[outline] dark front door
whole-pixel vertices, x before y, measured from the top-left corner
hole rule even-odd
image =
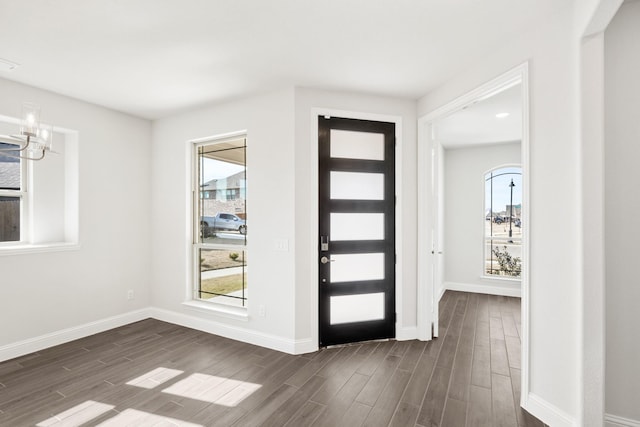
[[[395,124],[351,119],[320,116],[318,120],[319,132],[319,278],[319,329],[320,346],[395,337]]]

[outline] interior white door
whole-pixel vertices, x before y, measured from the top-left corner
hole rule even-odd
[[[439,299],[444,290],[444,271],[445,267],[444,238],[444,223],[445,219],[444,210],[444,157],[445,153],[443,147],[437,141],[433,141],[434,146],[433,151],[434,155],[433,164],[433,196],[432,200],[433,214],[433,248],[432,252],[433,282],[433,298],[432,307],[433,337],[439,337]]]

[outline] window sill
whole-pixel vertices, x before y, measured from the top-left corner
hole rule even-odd
[[[247,308],[243,307],[234,307],[216,303],[193,300],[189,301],[186,301],[181,304],[187,308],[193,310],[231,319],[243,321],[248,321],[249,319]]]
[[[0,245],[0,256],[19,255],[23,254],[46,253],[54,252],[73,251],[80,249],[80,243],[73,243],[61,242],[59,243],[31,244],[18,243],[14,244]]]
[[[480,279],[485,280],[497,281],[504,282],[521,283],[521,278],[511,278],[507,277],[495,276],[482,275],[481,277],[480,275]]]

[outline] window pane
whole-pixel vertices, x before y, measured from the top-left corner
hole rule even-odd
[[[521,276],[522,264],[521,259],[521,244],[520,240],[512,239],[488,239],[485,245],[485,253],[487,257],[485,261],[486,274],[517,278]]]
[[[2,154],[20,155],[20,151],[1,151],[3,150],[16,147],[12,144],[0,143],[0,190],[21,190],[20,159],[12,158]]]
[[[247,293],[247,267],[246,252],[242,250],[202,249],[199,252],[199,285],[197,298],[205,300],[233,305],[242,306],[246,305]]]
[[[384,161],[384,134],[376,133],[348,131],[342,130],[331,129],[330,134],[330,157],[335,158],[363,159]]]
[[[4,197],[0,196],[0,242],[20,241],[20,197]]]
[[[485,274],[519,278],[521,274],[521,254],[522,222],[521,214],[522,206],[522,180],[521,167],[507,167],[494,170],[485,175],[485,216],[484,220],[485,246]]]
[[[365,294],[338,296],[330,296],[330,324],[338,324],[363,321],[379,320],[384,319],[384,293],[373,293],[369,294]]]
[[[245,141],[243,137],[237,140],[200,146],[197,153],[199,174],[198,178],[200,191],[198,205],[200,229],[200,241],[204,243],[217,244],[230,244],[245,245],[247,232],[246,211],[246,192]]]

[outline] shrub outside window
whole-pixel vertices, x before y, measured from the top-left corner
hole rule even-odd
[[[233,306],[246,307],[248,294],[247,285],[247,256],[246,175],[246,134],[227,138],[215,139],[195,144],[194,149],[195,160],[194,193],[194,252],[195,269],[194,299]]]
[[[522,227],[527,225],[522,223],[522,171],[520,167],[502,167],[492,170],[485,174],[484,251],[484,276],[518,279],[521,277],[522,265]]]

